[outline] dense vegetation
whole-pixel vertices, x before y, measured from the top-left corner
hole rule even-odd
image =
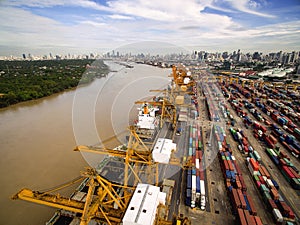
[[[105,76],[109,70],[102,60],[80,59],[74,59],[70,60],[51,60],[29,61],[0,61],[0,107],[5,107],[20,102],[44,97],[77,86],[79,82],[82,84],[91,82],[96,77],[101,76]]]

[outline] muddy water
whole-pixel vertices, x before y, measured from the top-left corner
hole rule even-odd
[[[111,148],[124,141],[126,134],[126,128],[131,119],[130,112],[134,106],[134,101],[144,98],[149,99],[158,93],[148,93],[149,89],[165,88],[168,81],[167,76],[171,70],[157,68],[145,65],[134,64],[134,68],[128,68],[112,62],[107,62],[112,71],[106,78],[98,79],[88,85],[39,100],[23,103],[0,110],[0,180],[1,184],[0,199],[0,225],[35,225],[44,224],[52,215],[55,209],[22,201],[12,201],[9,197],[25,186],[34,190],[43,190],[69,181],[78,176],[85,166],[97,164],[101,157],[72,151],[73,147],[79,144],[89,145],[96,144],[103,144]]]

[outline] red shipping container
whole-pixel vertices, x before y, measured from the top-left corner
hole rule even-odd
[[[262,125],[261,124],[259,129],[264,133],[267,131],[266,127]]]
[[[246,209],[246,202],[243,195],[241,190],[239,188],[237,191],[241,204],[243,209]]]
[[[280,158],[287,158],[289,161],[290,159],[286,153],[282,151],[281,150],[279,154]]]
[[[253,216],[257,215],[257,212],[255,207],[251,196],[247,195],[246,196],[248,200],[249,205],[251,209],[251,213]]]
[[[277,138],[270,134],[269,136],[270,140],[273,144],[276,144],[278,142],[277,139]]]
[[[233,161],[232,161],[235,167],[237,175],[242,175],[241,169],[240,168],[235,160]]]
[[[192,162],[195,166],[195,161],[196,157],[194,154],[192,157]]]
[[[247,188],[244,180],[242,175],[238,176],[242,186],[242,191],[247,191]]]
[[[203,152],[201,151],[199,151],[199,159],[202,160],[203,154]]]
[[[270,121],[266,120],[265,119],[265,123],[268,127],[269,126],[271,125]]]
[[[282,207],[285,214],[288,214],[291,210],[285,202],[279,201],[279,205],[280,203]]]
[[[297,173],[296,172],[293,168],[289,167],[289,169],[291,172],[295,177],[295,178],[299,179],[297,178],[300,178],[300,175]]]
[[[273,199],[268,199],[269,203],[271,208],[274,209],[274,208],[278,209],[277,205],[276,204]]]
[[[288,206],[287,206],[289,209],[290,210],[288,214],[289,214],[289,218],[291,219],[295,219],[295,215],[291,208]]]
[[[238,194],[236,190],[237,189],[232,189],[232,192],[234,204],[236,208],[241,208],[241,204],[240,200],[238,196]]]
[[[261,184],[265,184],[265,181],[262,176],[258,176],[261,183]]]
[[[224,168],[225,170],[229,170],[229,168],[227,160],[226,159],[221,161],[223,161]]]
[[[291,178],[295,178],[295,177],[291,171],[290,171],[289,167],[285,166],[282,166],[282,167],[284,171],[284,173],[285,171],[287,175]]]
[[[204,171],[202,169],[200,172],[200,180],[205,180]]]
[[[200,159],[199,152],[201,151],[197,150],[196,149],[196,159]],[[195,148],[197,149],[197,147]],[[197,144],[197,141],[196,142]]]
[[[244,152],[247,153],[249,152],[248,146],[244,146]]]
[[[281,165],[284,166],[286,166],[286,164],[285,160],[281,159],[279,160]]]
[[[232,162],[229,160],[227,161],[228,165],[230,171],[234,171],[234,169],[232,165]]]
[[[260,181],[256,181],[256,184],[258,188],[260,187],[261,183]]]

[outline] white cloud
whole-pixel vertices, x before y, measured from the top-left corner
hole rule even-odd
[[[108,15],[108,17],[112,19],[125,20],[132,20],[135,18],[128,16],[126,16],[118,14],[111,14],[113,15]]]
[[[144,41],[155,41],[171,43],[179,46],[196,45],[218,47],[225,49],[235,45],[247,46],[264,43],[264,47],[277,43],[284,37],[286,41],[281,44],[292,43],[299,46],[299,41],[295,38],[295,34],[299,34],[300,26],[299,21],[286,23],[275,24],[261,27],[251,28],[244,27],[229,16],[203,12],[208,7],[222,9],[218,2],[211,0],[202,1],[190,0],[183,1],[165,0],[154,0],[150,2],[141,0],[117,0],[107,2],[107,7],[87,0],[76,0],[68,2],[64,0],[48,0],[9,1],[11,6],[0,7],[0,20],[5,22],[0,25],[0,45],[12,48],[18,46],[32,48],[46,49],[55,46],[61,51],[65,49],[97,49],[103,47],[112,49],[125,44]],[[38,15],[33,14],[29,9],[25,10],[11,5],[36,5],[40,3],[39,7],[48,7],[59,5],[71,4],[86,8],[98,9],[100,13],[87,16],[77,14],[75,22],[71,25]],[[256,5],[246,0],[239,1],[231,1],[232,9],[262,16],[253,9],[261,6]],[[264,42],[269,39],[269,45]],[[264,17],[269,15],[263,13]],[[103,9],[106,13],[102,14]],[[252,4],[251,8],[248,3]]]
[[[275,16],[267,13],[263,13],[261,12],[255,11],[255,9],[260,7],[261,5],[258,3],[254,1],[250,0],[226,0],[232,7],[242,12],[255,15],[257,16],[269,18],[275,18]]]

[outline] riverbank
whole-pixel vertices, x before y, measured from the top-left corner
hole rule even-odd
[[[54,60],[32,61],[0,61],[0,108],[3,108],[22,102],[39,99],[53,95],[64,91],[73,89],[79,85],[91,83],[96,78],[106,76],[109,72],[108,66],[101,60],[91,60],[87,59],[81,60]]]

